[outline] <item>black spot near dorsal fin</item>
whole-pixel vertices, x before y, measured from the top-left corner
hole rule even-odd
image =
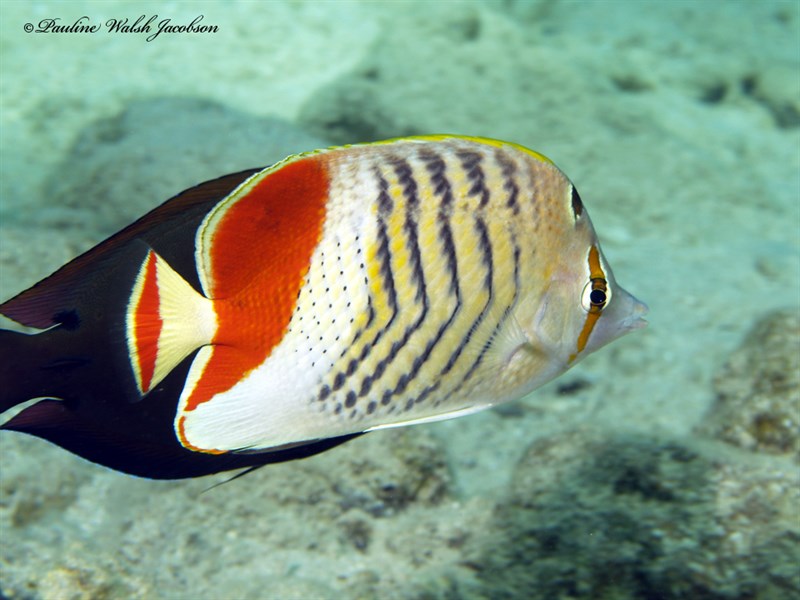
[[[53,316],[53,322],[58,324],[68,330],[76,330],[80,324],[80,318],[76,310],[64,310],[57,313]]]
[[[583,204],[581,199],[575,187],[573,185],[571,191],[571,203],[574,216],[576,220],[580,217],[583,211]]]

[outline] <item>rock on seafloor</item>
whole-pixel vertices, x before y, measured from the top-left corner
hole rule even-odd
[[[732,460],[718,449],[696,447],[689,440],[661,439],[631,433],[609,434],[583,429],[533,442],[517,466],[508,498],[496,507],[492,532],[470,558],[482,582],[482,596],[493,599],[534,598],[707,600],[784,599],[800,595],[800,524],[796,516],[800,500],[800,479],[797,472],[780,462],[752,463]]]
[[[65,464],[45,464],[39,480],[32,481],[25,470],[12,469],[0,481],[0,525],[5,539],[0,548],[1,591],[9,598],[161,598],[159,590],[170,590],[166,597],[182,597],[175,591],[185,589],[206,598],[262,598],[405,597],[396,590],[428,589],[443,571],[457,564],[469,524],[476,525],[489,511],[479,502],[459,504],[441,444],[420,428],[389,431],[351,441],[337,450],[309,460],[269,466],[209,490],[211,485],[225,476],[182,482],[149,482],[110,472],[61,453]],[[21,438],[20,450],[30,449],[36,440]],[[415,573],[413,585],[405,580],[410,572]],[[470,571],[463,566],[459,581]]]
[[[714,378],[716,401],[699,431],[744,449],[772,454],[792,456],[800,462],[800,313],[796,308],[770,312],[757,321],[738,349],[733,352]]]
[[[667,53],[658,44],[640,44],[629,36],[627,29],[636,18],[621,2],[578,7],[578,3],[547,1],[539,2],[468,3],[453,11],[447,4],[430,8],[424,21],[412,12],[396,15],[393,24],[351,72],[330,83],[304,105],[298,119],[313,132],[340,144],[420,133],[462,131],[525,141],[544,140],[556,147],[563,143],[575,152],[574,135],[607,127],[616,134],[636,135],[650,128],[663,133],[674,128],[677,109],[650,111],[640,100],[644,94],[675,93],[709,107],[734,103],[762,116],[781,130],[800,127],[800,100],[797,95],[797,71],[791,66],[772,59],[790,30],[791,17],[771,16],[767,7],[750,17],[774,33],[767,39],[744,36],[740,41],[747,46],[757,41],[762,52],[757,62],[740,60],[726,51],[726,39],[708,35],[700,4],[687,4],[679,15],[667,4],[644,9],[655,16],[650,26],[668,25],[680,27],[681,35],[662,41],[671,44]],[[592,39],[599,35],[591,15],[606,20],[606,43],[577,47],[572,39],[562,37],[567,29],[585,27],[582,33]],[[725,27],[742,27],[744,18],[734,10],[716,14]],[[408,31],[411,27],[425,43],[409,44]],[[661,51],[656,61],[646,54]],[[640,36],[658,32],[639,30]]]

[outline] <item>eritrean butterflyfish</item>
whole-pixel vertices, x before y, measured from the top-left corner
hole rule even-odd
[[[333,148],[294,155],[270,167],[228,175],[184,191],[27,290],[0,305],[0,314],[40,332],[0,331],[0,413],[10,413],[1,428],[39,436],[96,463],[147,478],[182,478],[310,456],[369,431],[466,415],[526,395],[605,344],[645,324],[646,306],[616,284],[581,198],[568,178],[547,157],[512,143],[460,136],[424,136]]]

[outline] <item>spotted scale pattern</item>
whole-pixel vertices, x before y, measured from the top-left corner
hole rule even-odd
[[[516,220],[521,204],[534,204],[535,194],[520,199],[519,189],[528,185],[533,174],[525,156],[505,149],[464,144],[462,150],[411,143],[401,149],[388,147],[364,162],[357,149],[346,154],[329,156],[333,173],[344,172],[348,179],[333,177],[333,197],[349,198],[343,205],[369,198],[361,220],[329,218],[332,236],[326,234],[297,307],[298,322],[307,309],[332,342],[346,343],[306,399],[315,411],[334,414],[338,419],[363,422],[365,426],[399,413],[431,414],[448,411],[467,398],[486,396],[492,383],[478,376],[494,339],[512,315],[521,291],[522,228],[530,228]],[[355,253],[366,258],[347,274],[330,268],[323,256],[322,247],[349,237],[358,240]],[[345,283],[334,289],[314,283],[339,277],[349,281],[349,315],[339,328],[338,300],[344,293]],[[525,256],[532,256],[533,248],[526,243]],[[325,333],[310,338],[325,341]],[[351,177],[358,185],[346,185]]]
[[[265,361],[230,390],[197,407],[187,418],[188,436],[196,446],[224,450],[274,448],[286,444],[468,413],[518,396],[558,373],[564,364],[534,349],[520,322],[531,328],[553,269],[551,255],[575,232],[569,181],[546,158],[508,143],[447,137],[397,140],[385,143],[338,148],[310,155],[324,171],[329,182],[325,219],[284,336]],[[588,224],[584,235],[594,236]]]

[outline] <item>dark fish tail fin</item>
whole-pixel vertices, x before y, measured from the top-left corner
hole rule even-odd
[[[86,335],[59,327],[34,335],[0,329],[0,429],[21,432],[41,437],[91,461],[138,476],[171,479],[199,476],[226,470],[253,467],[311,456],[345,442],[359,434],[316,441],[265,454],[206,454],[190,451],[180,445],[172,429],[178,395],[194,355],[186,359],[143,399],[130,400],[122,397],[119,377],[109,376],[108,355],[95,349],[91,357],[79,351],[88,347]],[[35,398],[44,398],[14,414],[13,408]],[[127,386],[133,390],[134,381],[131,375]]]
[[[10,409],[33,398],[46,397],[47,378],[41,375],[42,365],[35,365],[39,358],[35,336],[8,330],[0,330],[0,415]]]
[[[173,428],[178,402],[198,347],[209,340],[207,329],[195,339],[188,335],[185,325],[208,313],[209,301],[204,298],[195,260],[195,233],[209,210],[256,171],[251,170],[223,177],[186,191],[61,268],[56,273],[0,305],[1,314],[21,324],[44,331],[31,335],[0,329],[0,429],[38,436],[99,464],[139,476],[155,478],[183,478],[305,457],[338,445],[355,435],[311,441],[306,444],[263,454],[234,453],[216,454],[196,452],[181,445]],[[142,264],[158,270],[157,277],[142,276]],[[156,336],[147,333],[156,315],[161,319]],[[136,290],[139,283],[156,285],[156,292]]]
[[[30,335],[0,330],[0,414],[19,403],[38,397],[55,397],[67,401],[80,399],[85,409],[93,398],[101,398],[104,404],[136,402],[140,397],[128,357],[124,331],[125,307],[141,265],[153,249],[197,291],[200,287],[194,260],[194,236],[197,228],[209,209],[256,170],[248,170],[211,181],[186,191],[155,209],[131,225],[70,262],[37,284],[0,304],[1,314],[23,325],[44,330],[38,334]]]
[[[104,371],[111,369],[118,371],[110,361],[112,357],[106,356],[99,360],[87,333],[80,330],[71,331],[62,325],[37,334],[29,334],[0,329],[0,414],[22,403],[39,398],[51,398],[63,401],[68,405],[76,403],[85,395],[84,389],[91,388],[92,381],[102,377]],[[131,378],[120,377],[117,393],[127,389],[129,399],[135,392]]]

